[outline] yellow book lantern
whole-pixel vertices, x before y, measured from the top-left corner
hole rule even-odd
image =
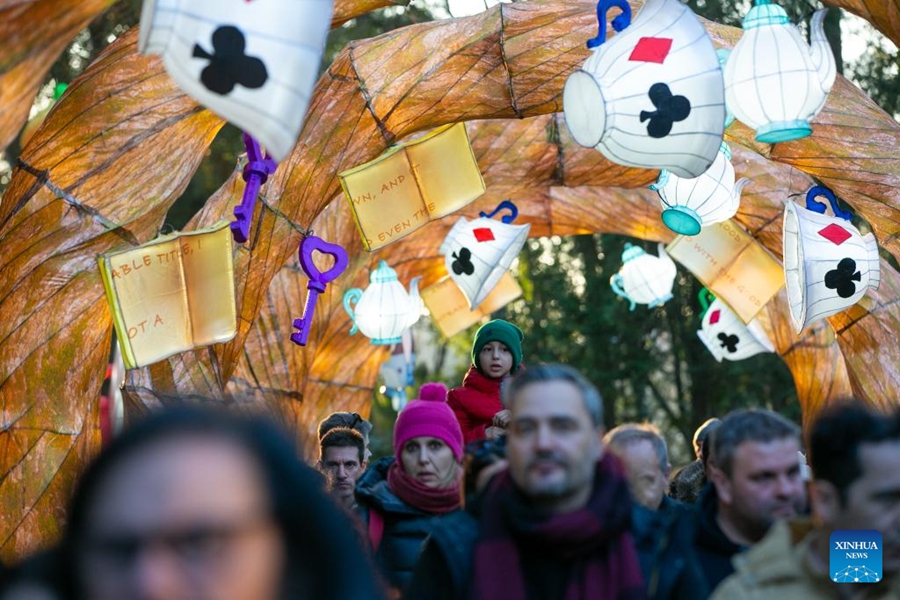
[[[100,256],[98,261],[126,367],[130,369],[148,365],[183,351],[231,340],[237,332],[231,232],[226,221],[206,229],[163,236],[139,247]]]
[[[463,123],[440,127],[422,137],[393,147],[376,159],[339,174],[340,181],[351,208],[366,250],[373,251],[402,238],[423,226],[431,220],[445,216],[465,206],[484,193],[485,185]]]
[[[683,265],[732,310],[745,324],[750,322],[770,299],[775,296],[784,284],[783,270],[779,262],[745,230],[732,219],[705,227],[694,237],[678,236],[666,249],[669,255]]]
[[[509,272],[505,272],[497,284],[476,309],[470,310],[468,300],[459,287],[449,276],[422,290],[420,294],[433,320],[445,337],[451,337],[478,322],[522,295],[522,290],[516,280]]]

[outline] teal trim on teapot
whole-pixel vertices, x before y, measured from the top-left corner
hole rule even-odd
[[[395,270],[390,267],[384,260],[380,260],[377,269],[371,272],[370,277],[370,283],[385,283],[395,281],[399,281]]]
[[[656,182],[649,185],[649,189],[657,192],[664,187],[665,187],[668,182],[670,174],[668,170],[662,169],[660,173]]]
[[[346,292],[343,298],[343,306],[345,310],[349,315],[353,324],[349,334],[354,334],[358,331],[358,327],[356,323],[356,317],[355,312],[351,305],[351,302],[358,303],[363,293],[360,288],[352,288]]]
[[[760,142],[773,144],[801,139],[808,136],[812,133],[812,129],[807,120],[798,119],[794,120],[769,123],[757,129],[755,139]]]
[[[757,27],[790,25],[791,23],[786,13],[783,8],[776,4],[772,4],[767,0],[758,0],[755,6],[749,10],[742,22],[743,30],[749,30]]]
[[[695,211],[687,207],[676,205],[668,208],[662,212],[661,218],[665,225],[675,232],[682,235],[693,236],[698,234],[701,230],[701,220]]]
[[[635,301],[627,294],[622,286],[622,277],[618,274],[614,274],[610,279],[610,285],[615,294],[625,299],[630,303],[629,310],[634,312],[636,305]]]

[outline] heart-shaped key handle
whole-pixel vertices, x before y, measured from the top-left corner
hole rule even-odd
[[[293,327],[299,330],[291,334],[290,340],[299,345],[305,346],[307,342],[318,295],[324,292],[328,284],[342,274],[347,267],[349,262],[346,250],[341,245],[329,243],[316,236],[309,235],[302,240],[299,249],[299,259],[301,267],[309,278],[307,286],[308,292],[302,317],[293,321]],[[314,262],[313,257],[315,251],[332,257],[334,261],[332,267],[323,272],[319,271]]]

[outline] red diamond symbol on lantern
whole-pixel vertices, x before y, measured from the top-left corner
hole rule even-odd
[[[672,46],[672,38],[641,37],[628,59],[632,61],[651,62],[660,64],[664,62]]]
[[[720,320],[721,312],[721,311],[717,309],[710,315],[710,319],[709,321],[711,325],[715,324]]]
[[[840,245],[851,237],[851,235],[847,230],[840,226],[835,224],[831,224],[818,232],[819,235],[836,245]]]
[[[477,228],[473,230],[474,236],[478,242],[486,242],[495,240],[495,236],[490,228]]]

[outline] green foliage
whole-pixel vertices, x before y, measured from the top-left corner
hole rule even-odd
[[[791,376],[783,362],[774,354],[759,355],[740,362],[717,363],[695,334],[700,325],[697,295],[701,287],[694,277],[680,269],[672,300],[652,310],[640,305],[633,311],[609,289],[608,279],[621,267],[621,252],[627,240],[656,254],[657,250],[651,245],[618,236],[600,235],[532,240],[519,256],[519,278],[530,295],[511,304],[499,315],[516,323],[526,332],[525,363],[560,362],[576,367],[597,386],[605,400],[605,420],[608,427],[630,421],[652,421],[662,428],[670,445],[674,463],[690,460],[690,440],[695,428],[710,416],[720,416],[737,407],[766,406],[799,421],[799,408]]]
[[[850,70],[853,78],[868,95],[883,109],[896,118],[900,111],[900,63],[900,57],[896,49],[889,50],[886,43],[879,40],[869,46],[868,52],[862,55],[857,63],[852,66]]]

